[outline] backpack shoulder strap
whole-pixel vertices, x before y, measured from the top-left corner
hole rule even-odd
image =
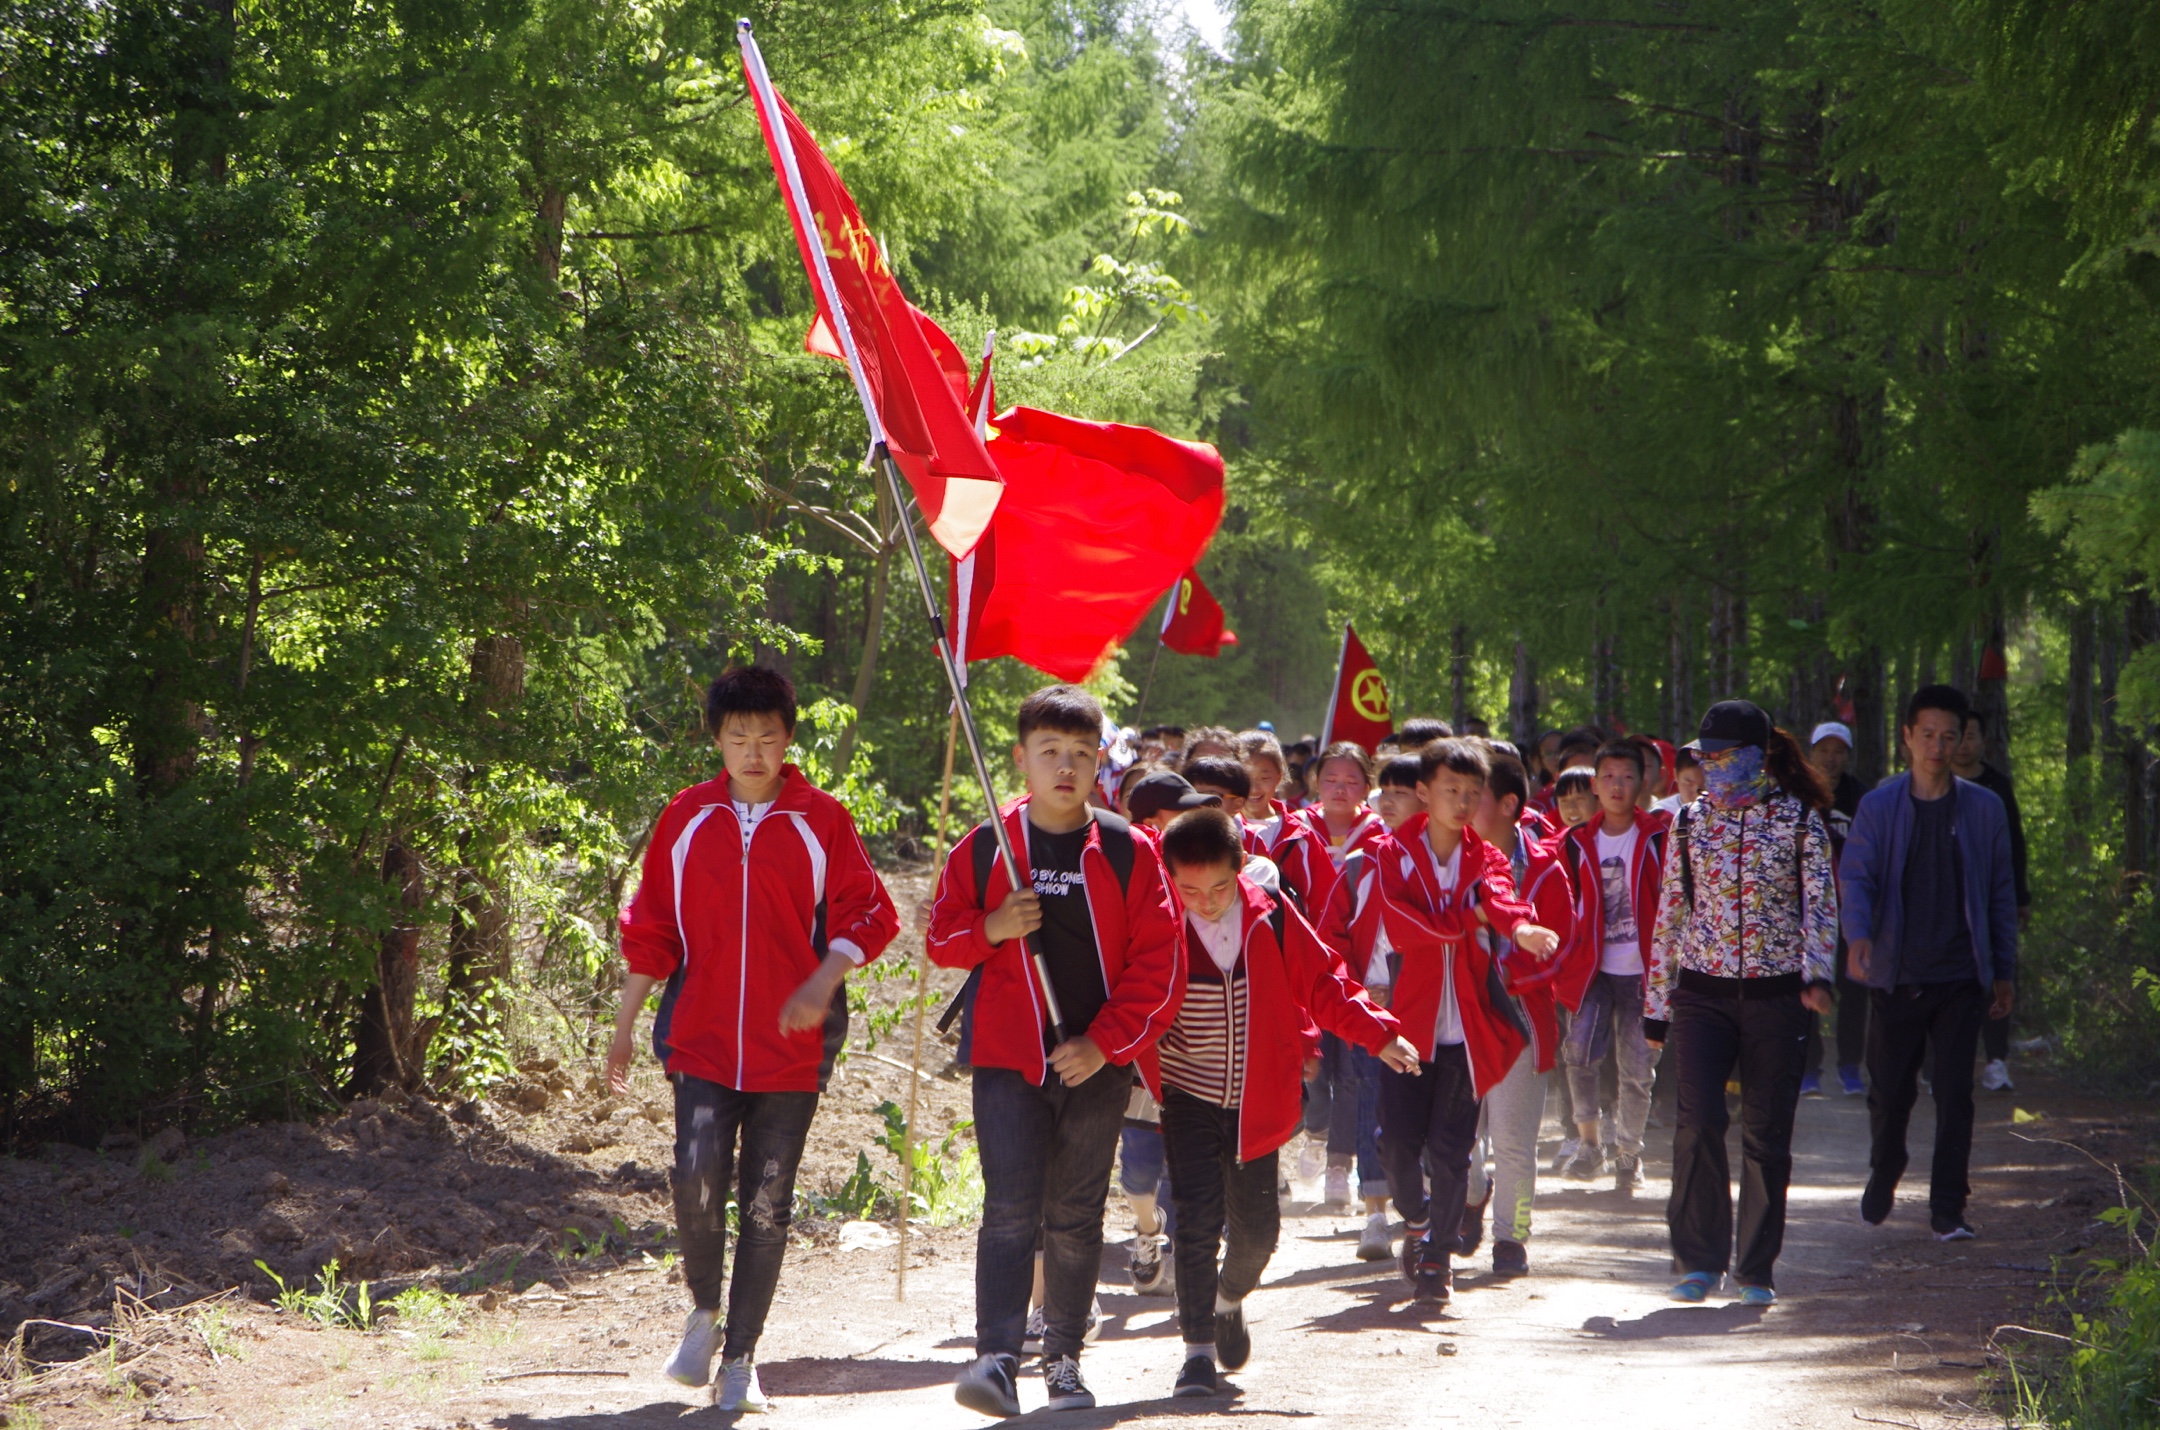
[[[1096,809],[1094,815],[1102,850],[1118,881],[1121,894],[1128,893],[1136,856],[1131,826],[1125,818],[1111,811]]]
[[[1683,806],[1679,813],[1672,831],[1677,836],[1678,856],[1680,861],[1682,890],[1685,903],[1691,913],[1695,907],[1695,885],[1690,850],[1691,806]]]
[[[980,902],[998,857],[998,845],[994,829],[987,822],[977,826],[970,836],[970,852],[976,896]]]
[[[1284,947],[1287,921],[1287,903],[1279,896],[1274,899],[1274,904],[1267,917],[1275,935],[1279,950]]]

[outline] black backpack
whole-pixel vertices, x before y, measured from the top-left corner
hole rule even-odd
[[[1127,819],[1110,811],[1095,808],[1091,812],[1098,829],[1101,848],[1117,879],[1121,894],[1128,893],[1135,860],[1134,836]],[[938,1020],[937,1031],[941,1035],[949,1030],[954,1020],[967,1013],[967,1021],[963,1023],[958,1061],[965,1066],[972,1041],[972,1009],[982,976],[982,965],[977,965]],[[975,888],[979,899],[998,860],[998,842],[992,826],[986,821],[971,831],[969,848]]]

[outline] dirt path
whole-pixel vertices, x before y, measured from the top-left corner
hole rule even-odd
[[[1334,1424],[1666,1426],[1695,1420],[1742,1427],[1987,1424],[1990,1331],[2033,1313],[2052,1258],[2108,1248],[2094,1214],[2113,1200],[2110,1177],[2064,1139],[2126,1164],[2146,1159],[2146,1112],[2033,1087],[1983,1105],[1973,1215],[1983,1239],[1950,1247],[1932,1242],[1912,1194],[1885,1228],[1864,1228],[1854,1213],[1864,1169],[1865,1110],[1856,1098],[1805,1102],[1780,1305],[1761,1313],[1723,1300],[1698,1309],[1667,1304],[1661,1165],[1641,1197],[1547,1180],[1541,1188],[1532,1278],[1502,1285],[1464,1274],[1454,1307],[1438,1318],[1420,1314],[1391,1270],[1354,1261],[1355,1220],[1302,1214],[1286,1217],[1282,1247],[1251,1307],[1256,1351],[1233,1400],[1170,1402],[1179,1348],[1169,1302],[1132,1294],[1124,1273],[1126,1217],[1114,1206],[1101,1295],[1109,1323],[1085,1363],[1103,1408],[1089,1414],[1028,1416],[1073,1428],[1264,1415]],[[372,1426],[598,1430],[718,1423],[722,1417],[657,1374],[681,1323],[681,1289],[656,1265],[555,1278],[519,1296],[468,1297],[452,1334],[421,1325],[368,1332],[322,1328],[242,1302],[205,1328],[184,1316],[139,1363],[89,1362],[19,1402],[10,1425],[200,1423],[287,1430]],[[905,1306],[894,1301],[891,1247],[847,1248],[847,1237],[793,1250],[763,1351],[764,1383],[777,1400],[772,1426],[873,1427],[985,1424],[950,1401],[949,1383],[972,1343],[972,1234],[956,1229],[918,1234]],[[1028,1378],[1023,1403],[1041,1405],[1040,1380]],[[1915,1145],[1932,1131],[1923,1107]]]

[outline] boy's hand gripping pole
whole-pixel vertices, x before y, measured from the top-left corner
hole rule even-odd
[[[1032,885],[1018,858],[1000,810],[986,757],[943,617],[912,522],[907,489],[885,443],[879,439],[872,448],[872,462],[887,483],[924,600],[936,650],[950,688],[959,722],[989,813],[988,822],[996,838],[1000,860],[1012,889],[1019,890]],[[1064,1022],[1039,937],[1032,934],[1025,939],[1028,954],[1036,973],[1053,1045],[1067,1041]]]

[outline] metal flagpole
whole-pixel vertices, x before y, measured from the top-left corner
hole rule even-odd
[[[925,1013],[929,999],[928,980],[932,966],[927,958],[927,929],[923,988],[917,995],[914,1017],[913,1044],[909,1067],[908,1099],[904,1126],[900,1205],[901,1209],[896,1280],[896,1300],[904,1303],[911,1217],[912,1171],[916,1141],[915,1126],[919,1107],[920,1065],[923,1050]],[[958,721],[957,709],[949,719],[947,740],[945,745],[937,837],[939,868],[949,855],[948,828]]]
[[[958,667],[908,509],[906,487],[889,450],[842,302],[821,240],[808,243],[815,275],[869,426],[872,464],[884,476],[897,511],[903,514],[901,526],[926,607],[939,659],[952,693],[960,723],[989,812],[989,821],[1009,884],[1015,891],[1023,887],[1021,866],[998,806],[996,791],[965,690],[964,676]],[[747,18],[738,21],[738,39],[749,79],[776,135],[785,181],[785,197],[805,235],[820,235],[780,107]],[[1037,973],[1053,1042],[1066,1041],[1064,1023],[1039,939],[1031,934],[1025,942]]]
[[[1339,648],[1337,677],[1332,686],[1326,714],[1322,727],[1320,744],[1322,753],[1332,741],[1333,718],[1341,689],[1341,681],[1351,627],[1346,621],[1342,642]]]

